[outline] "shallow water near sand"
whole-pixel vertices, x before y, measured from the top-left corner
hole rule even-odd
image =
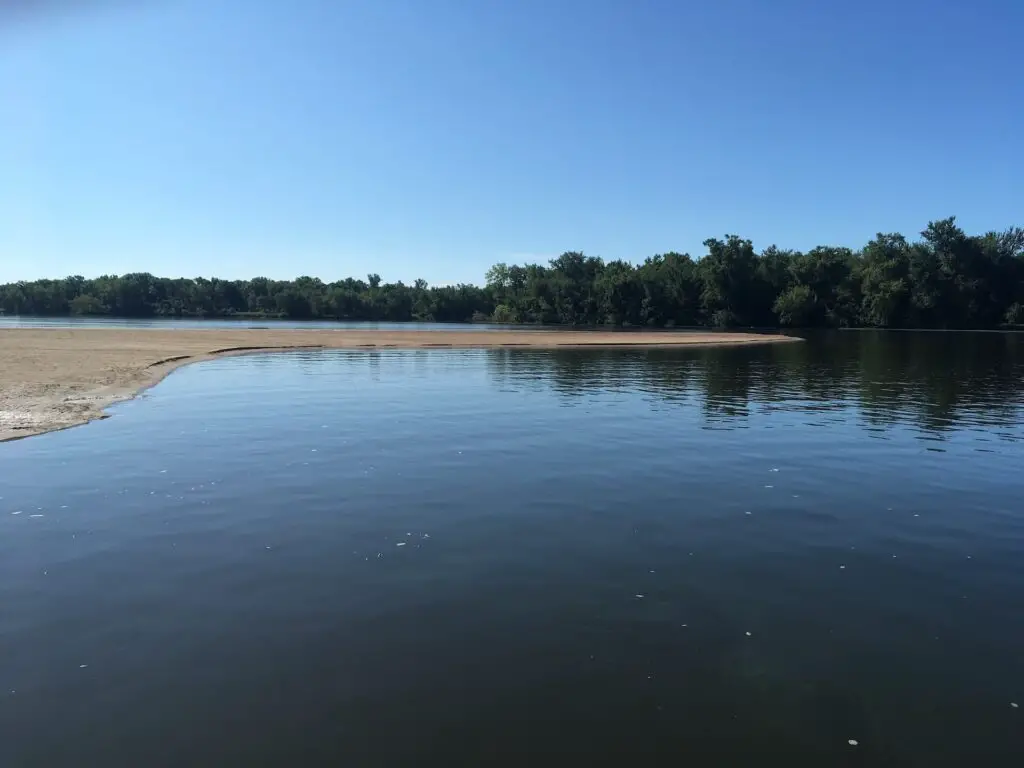
[[[787,765],[1000,766],[1024,761],[1024,696],[1024,335],[843,333],[814,336],[805,344],[732,349],[664,350],[300,352],[220,360],[181,369],[138,400],[115,407],[113,419],[0,447],[0,766],[451,765],[593,764],[746,765],[784,757]]]

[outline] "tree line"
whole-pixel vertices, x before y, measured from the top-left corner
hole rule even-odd
[[[16,315],[107,315],[121,317],[259,317],[394,321],[490,321],[505,323],[671,327],[835,327],[986,328],[1024,324],[1024,228],[968,236],[952,218],[931,222],[915,242],[899,234],[879,234],[860,250],[822,245],[803,253],[771,246],[757,253],[751,241],[734,235],[704,241],[706,253],[698,259],[675,251],[653,256],[638,264],[621,260],[608,261],[569,251],[545,264],[495,265],[486,274],[486,285],[427,286],[426,281],[382,283],[379,275],[327,283],[309,276],[285,282],[261,277],[245,280],[158,278],[145,272],[88,279],[80,276],[0,285],[0,313]]]

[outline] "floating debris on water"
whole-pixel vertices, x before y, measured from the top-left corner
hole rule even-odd
[[[424,533],[422,537],[422,538],[427,539],[431,538],[429,533]]]
[[[748,631],[744,634],[746,634],[746,636],[751,637],[752,635],[752,633]]]
[[[84,669],[88,667],[88,665],[86,664],[83,664],[79,665],[79,667],[80,669]]]
[[[772,485],[765,485],[764,487],[769,489],[775,487]]]
[[[41,518],[45,516],[43,514],[35,513],[37,514],[32,514],[28,517],[35,518]]]
[[[844,569],[847,567],[844,565],[840,565],[839,567],[840,569]]]
[[[399,542],[396,545],[397,547],[401,547],[406,546],[406,542]]]
[[[1015,702],[1011,702],[1010,704],[1011,708],[1018,709],[1019,707],[1018,703]]]
[[[634,596],[638,599],[643,599],[645,595],[641,594],[637,594]]]
[[[15,516],[23,514],[23,511],[19,510],[11,513],[12,516]]]
[[[851,746],[858,746],[859,742],[855,739],[849,739],[847,743]]]
[[[749,515],[748,516],[752,514],[752,512],[748,510],[749,511],[745,511],[745,515]]]

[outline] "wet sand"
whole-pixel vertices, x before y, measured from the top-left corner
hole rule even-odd
[[[626,347],[658,347],[763,344],[796,341],[790,336],[734,333],[692,332],[514,331],[239,330],[55,329],[0,329],[0,442],[80,425],[106,416],[103,409],[116,402],[129,399],[154,384],[182,365],[223,356],[301,349],[350,349],[357,350],[455,348],[551,348],[603,346]]]

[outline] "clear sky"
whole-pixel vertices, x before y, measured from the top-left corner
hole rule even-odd
[[[702,255],[704,238],[735,232],[763,246],[806,248],[822,243],[859,247],[878,230],[916,234],[929,220],[955,214],[971,232],[1024,224],[1024,63],[1019,42],[1024,16],[1021,0],[860,0],[207,0],[77,0],[40,10],[0,13],[0,280],[145,271],[168,276],[291,277],[307,273],[330,280],[378,271],[385,280],[479,281],[494,261],[545,260],[565,250],[636,261],[670,249]]]

